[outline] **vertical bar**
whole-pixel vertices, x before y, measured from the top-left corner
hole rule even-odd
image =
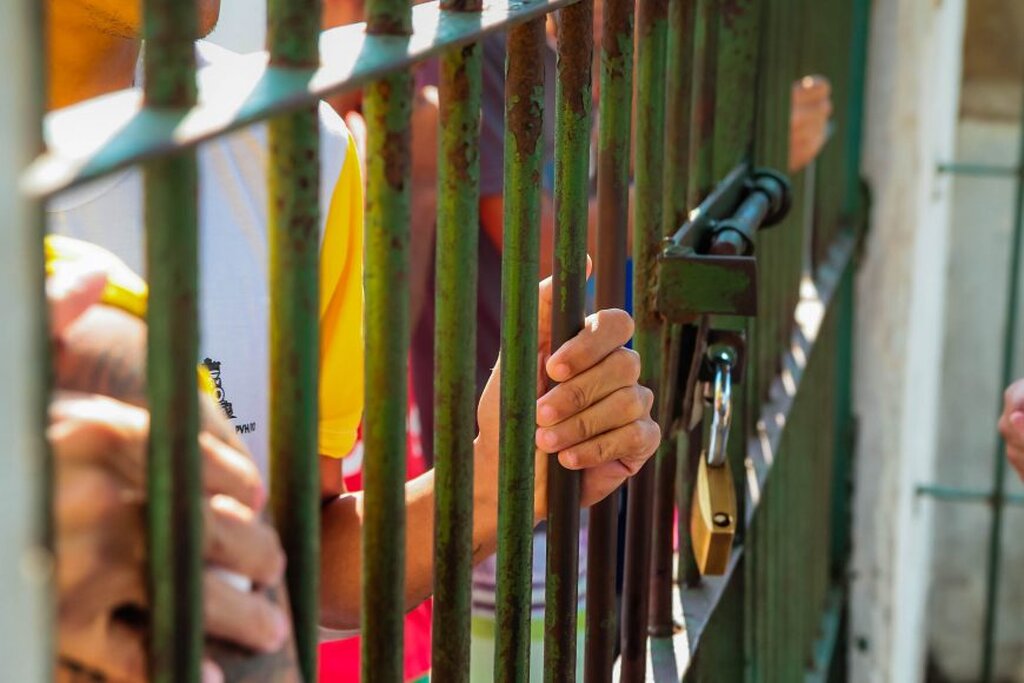
[[[558,26],[558,48],[556,94],[555,186],[555,221],[551,342],[552,351],[571,339],[582,329],[585,310],[586,261],[589,203],[589,173],[592,94],[591,68],[593,56],[593,0],[580,0],[560,11]],[[562,468],[556,453],[549,455],[547,488],[548,512],[544,666],[544,678],[547,683],[558,683],[576,680],[578,601],[580,494],[580,472]]]
[[[448,50],[441,58],[440,97],[440,137],[436,269],[437,274],[435,348],[435,408],[434,417],[435,511],[433,633],[444,635],[432,639],[432,677],[446,683],[469,683],[471,615],[474,438],[476,429],[475,410],[477,259],[479,228],[479,151],[482,63],[479,42]],[[448,0],[442,3],[442,9],[479,13],[480,0]]]
[[[537,284],[539,264],[540,187],[544,90],[544,64],[542,56],[545,20],[540,17],[510,29],[507,42],[506,110],[504,186],[504,229],[502,263],[501,388],[501,417],[499,481],[496,617],[498,630],[495,654],[495,680],[504,683],[526,683],[529,679],[531,597],[532,593],[532,532],[534,521],[534,470],[536,418],[537,338]]]
[[[147,274],[149,281],[147,380],[151,415],[148,471],[149,575],[151,596],[151,678],[157,683],[198,683],[203,645],[201,566],[202,529],[200,465],[197,437],[198,399],[195,364],[198,355],[197,286],[198,235],[197,198],[197,172],[194,150],[187,150],[149,162],[145,168],[145,218],[147,229]],[[146,0],[144,21],[145,57],[145,97],[146,107],[184,112],[196,102],[194,42],[197,23],[195,3],[168,0]]]
[[[637,110],[644,113],[638,117],[636,128],[636,204],[634,208],[634,296],[636,327],[634,346],[642,358],[641,383],[651,388],[656,397],[654,415],[659,413],[663,326],[656,311],[654,297],[657,273],[656,266],[662,242],[663,170],[664,137],[668,0],[639,0],[637,21]],[[628,484],[626,552],[622,610],[622,680],[629,683],[645,680],[648,609],[655,464],[649,461]],[[673,447],[667,434],[656,458],[662,459],[664,449]]]
[[[410,123],[413,82],[411,72],[402,71],[384,77],[365,88],[364,111],[368,123],[365,238],[365,289],[366,391],[364,427],[364,513],[362,587],[362,634],[361,673],[364,681],[399,683],[403,678],[403,640],[406,528],[404,485],[406,477],[406,431],[407,363],[410,328],[408,295],[410,224]],[[411,33],[411,5],[404,0],[371,0],[367,4],[367,32],[378,35],[405,35]]]
[[[48,349],[43,288],[42,238],[44,221],[41,203],[23,198],[19,192],[19,174],[42,149],[42,119],[46,92],[42,32],[45,4],[32,0],[21,0],[0,6],[0,60],[11,66],[0,74],[0,89],[8,100],[0,110],[0,148],[6,150],[0,160],[0,206],[5,207],[5,219],[0,226],[0,275],[0,311],[8,329],[0,338],[0,376],[6,378],[0,391],[0,430],[12,448],[0,461],[0,543],[5,550],[0,561],[0,586],[4,587],[4,608],[0,612],[0,658],[11,681],[52,681],[52,639],[53,613],[51,597],[53,571],[52,538],[52,464],[43,437],[47,416]]]
[[[999,436],[994,455],[994,471],[992,489],[992,514],[987,555],[985,612],[983,636],[983,651],[981,677],[982,683],[990,683],[994,677],[998,597],[1002,550],[1001,544],[1006,492],[1006,470],[1005,441]],[[1010,271],[1007,283],[1008,290],[1002,362],[1002,388],[1007,386],[1014,380],[1014,361],[1017,344],[1016,333],[1017,329],[1021,264],[1021,249],[1024,242],[1024,175],[1017,175],[1012,244],[1010,252]],[[1021,125],[1017,164],[1019,168],[1024,167],[1024,125]]]
[[[673,532],[676,504],[679,442],[672,433],[674,417],[671,413],[676,403],[674,396],[687,379],[679,375],[679,367],[690,368],[693,345],[683,343],[684,334],[691,340],[693,328],[675,325],[666,331],[664,342],[668,360],[664,369],[665,392],[662,405],[663,415],[658,417],[674,447],[666,447],[656,461],[656,478],[652,536],[652,570],[649,624],[650,634],[663,637],[671,635],[675,628],[672,597],[673,575]],[[665,143],[663,233],[670,236],[685,221],[690,170],[694,53],[695,43],[694,20],[696,8],[696,0],[670,0],[668,11],[666,82],[667,117],[665,127]],[[688,470],[685,461],[682,466],[684,487],[688,488]],[[680,556],[685,556],[686,550],[680,547]]]
[[[320,503],[318,431],[320,176],[318,108],[313,106],[269,120],[269,159],[268,226],[270,293],[270,394],[274,399],[270,429],[271,477],[271,503],[274,519],[288,558],[286,576],[299,664],[306,681],[316,678],[319,611]],[[315,0],[290,1],[270,0],[267,9],[268,24],[267,41],[272,67],[308,71],[318,66],[319,1]]]
[[[598,206],[595,299],[597,309],[623,308],[625,304],[627,233],[629,202],[633,67],[634,2],[630,0],[603,0],[603,29],[601,45],[597,195]],[[589,510],[588,559],[584,680],[588,683],[611,683],[617,632],[616,576],[618,547],[619,492],[615,492]]]

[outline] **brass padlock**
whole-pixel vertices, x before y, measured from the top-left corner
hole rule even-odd
[[[737,507],[733,476],[727,459],[727,446],[732,414],[731,393],[733,354],[726,348],[715,355],[712,361],[714,371],[712,420],[708,436],[708,448],[700,457],[691,508],[690,530],[695,559],[702,575],[722,575],[727,570],[737,523]]]
[[[701,575],[723,575],[727,569],[736,528],[737,505],[731,469],[727,461],[717,466],[709,466],[706,457],[700,457],[691,510],[690,528],[694,555]]]

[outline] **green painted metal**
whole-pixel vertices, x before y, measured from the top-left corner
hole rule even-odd
[[[1002,545],[1002,531],[1005,508],[1003,502],[1006,495],[1006,470],[1005,441],[998,437],[993,457],[992,514],[987,555],[985,609],[981,671],[981,682],[990,683],[994,677],[999,580],[1001,573]],[[1012,241],[1009,253],[1010,264],[1007,285],[1007,297],[1001,371],[1001,387],[1009,386],[1016,377],[1014,362],[1017,346],[1017,324],[1019,312],[1019,288],[1021,273],[1021,249],[1024,244],[1024,175],[1020,175],[1016,184]],[[1017,165],[1024,168],[1024,121],[1022,124]],[[1002,396],[997,405],[1002,406]]]
[[[198,446],[198,394],[195,365],[198,354],[198,291],[197,274],[198,246],[197,169],[193,151],[183,151],[148,163],[144,173],[147,275],[149,282],[147,382],[151,418],[148,460],[148,549],[151,608],[150,627],[150,677],[156,683],[199,683],[203,647],[202,594],[202,526],[200,457]],[[145,102],[150,109],[183,112],[196,100],[194,38],[197,17],[195,5],[167,0],[149,0],[144,4],[145,72]]]
[[[635,4],[630,0],[603,0],[603,26],[600,52],[601,66],[600,76],[597,193],[598,204],[595,303],[598,309],[624,307],[626,280],[624,254],[627,250],[627,227],[629,215],[629,202],[633,67],[633,40]],[[618,635],[618,608],[615,583],[618,557],[618,529],[619,495],[615,493],[590,508],[589,527],[584,680],[588,683],[611,683]]]
[[[501,454],[499,472],[498,532],[496,613],[498,630],[495,654],[495,680],[501,683],[526,683],[529,679],[531,594],[532,590],[532,531],[534,523],[534,498],[537,354],[537,284],[539,265],[540,178],[542,153],[544,61],[543,63],[544,19],[534,19],[509,31],[507,45],[506,108],[504,190],[504,230],[502,264],[501,389]]]
[[[413,8],[413,26],[419,29],[411,36],[367,35],[361,23],[323,32],[320,42],[322,64],[313,73],[269,68],[260,54],[249,55],[245,70],[233,59],[230,66],[209,68],[229,68],[235,87],[221,92],[205,93],[204,101],[190,111],[186,121],[183,115],[126,109],[124,116],[99,120],[87,103],[70,117],[80,120],[95,144],[52,149],[35,161],[23,175],[22,187],[31,197],[42,198],[138,162],[192,146],[275,115],[306,108],[333,93],[360,88],[385,75],[405,70],[428,58],[440,55],[443,51],[507,29],[571,4],[575,0],[494,0],[480,16],[454,10],[440,10],[437,1],[420,4]]]
[[[320,180],[318,108],[314,106],[269,120],[268,230],[270,294],[270,395],[276,398],[270,421],[270,501],[273,518],[288,559],[286,575],[298,661],[305,679],[314,680],[317,674],[320,579],[320,481],[318,437],[319,313]],[[319,60],[315,42],[318,31],[319,1],[291,2],[272,0],[268,4],[268,49],[273,67],[309,71]]]
[[[537,281],[542,147],[544,15],[561,8],[557,114],[554,346],[574,335],[582,323],[590,129],[591,0],[481,3],[458,0],[412,8],[399,0],[371,0],[368,24],[327,33],[317,46],[318,1],[270,0],[269,65],[254,59],[236,94],[216,93],[196,109],[192,48],[195,7],[154,0],[147,3],[147,109],[98,126],[90,153],[51,151],[23,177],[26,190],[41,197],[130,164],[145,160],[151,315],[150,385],[154,412],[151,469],[155,680],[196,681],[201,648],[196,390],[196,173],[192,145],[269,117],[273,396],[281,396],[272,415],[273,511],[289,556],[288,577],[301,665],[307,680],[315,677],[319,539],[316,420],[319,209],[317,100],[324,94],[366,85],[367,150],[365,517],[363,544],[363,679],[401,681],[404,602],[406,361],[408,349],[409,141],[413,63],[442,54],[442,122],[439,172],[435,592],[434,673],[439,681],[468,681],[473,468],[475,267],[478,214],[478,138],[482,35],[511,27],[508,50],[503,307],[496,680],[526,683],[529,670],[532,531],[534,520]],[[636,346],[644,360],[642,382],[656,391],[665,438],[656,460],[631,481],[621,627],[614,612],[616,497],[592,508],[586,681],[610,681],[615,633],[622,637],[622,681],[645,680],[648,630],[664,645],[673,638],[671,591],[681,589],[694,661],[675,670],[687,680],[800,680],[818,643],[815,672],[828,667],[817,630],[842,594],[846,551],[851,311],[850,241],[843,230],[859,209],[858,163],[867,0],[845,0],[823,7],[807,0],[640,0],[637,39],[636,203],[634,209]],[[671,583],[671,506],[679,455],[692,459],[700,443],[672,429],[695,319],[691,309],[686,327],[666,325],[660,314],[688,306],[689,298],[723,301],[717,313],[759,313],[748,331],[747,377],[730,449],[747,523],[728,579]],[[796,219],[757,239],[757,263],[681,265],[658,255],[689,212],[741,159],[784,168],[791,82],[803,69],[834,71],[840,139],[821,160],[814,183],[795,183],[797,195],[809,191],[818,290],[829,313],[796,358],[793,314],[805,265],[805,235]],[[633,5],[627,0],[605,0],[598,161],[598,305],[622,306],[630,168]],[[545,664],[547,681],[572,680],[576,667],[578,477],[550,461],[550,517]],[[998,539],[1005,493],[996,489],[993,539]],[[972,496],[929,486],[925,493],[951,497]],[[781,424],[766,424],[775,400]],[[1024,193],[1023,181],[1018,200],[1018,242]],[[684,544],[680,575],[691,569]],[[832,248],[842,250],[840,266],[830,262]],[[998,543],[989,568],[998,573]],[[757,455],[764,439],[775,451]],[[757,280],[758,301],[747,298]]]
[[[435,526],[434,555],[437,560],[434,571],[433,632],[444,636],[432,639],[432,675],[437,681],[469,683],[472,559],[474,440],[476,429],[476,339],[479,167],[479,143],[482,65],[480,44],[474,43],[447,51],[441,59],[440,98],[440,148],[438,172],[437,272],[435,358],[435,417],[434,436]],[[452,3],[445,8],[468,12],[479,11],[479,2]]]
[[[553,351],[577,335],[583,326],[585,311],[592,93],[591,65],[593,58],[593,0],[581,0],[561,11],[557,31],[558,48],[555,117],[555,219],[551,345]],[[581,472],[561,467],[557,453],[548,455],[547,492],[548,508],[544,666],[545,683],[572,681],[576,679]]]
[[[668,11],[666,58],[666,108],[664,178],[663,235],[672,235],[686,221],[691,159],[690,135],[692,124],[696,0],[670,0]],[[653,548],[649,628],[652,636],[670,636],[676,629],[672,597],[674,573],[674,543],[675,509],[678,502],[689,500],[689,467],[680,467],[678,446],[666,449],[656,464],[652,541]],[[684,333],[681,325],[672,325],[668,329],[664,343],[666,358],[663,383],[667,388],[658,422],[668,430],[667,438],[671,438],[673,415],[677,403],[678,383],[684,383],[679,366],[690,367],[691,355],[681,354]],[[688,533],[682,533],[681,557],[688,557]],[[664,265],[659,276],[659,306],[664,292]],[[682,482],[678,481],[677,470],[683,472]]]
[[[988,490],[967,489],[956,486],[930,484],[916,486],[917,495],[928,496],[937,500],[953,502],[970,502],[994,505],[994,494]],[[1024,506],[1024,494],[1004,494],[1002,501],[1004,505],[1013,506]]]
[[[413,79],[411,73],[400,70],[370,84],[364,95],[364,112],[367,122],[365,248],[365,295],[366,391],[364,426],[364,526],[362,542],[362,642],[361,667],[363,680],[399,683],[403,678],[403,659],[406,516],[405,512],[407,363],[410,334],[409,294],[410,240],[410,125]],[[380,32],[402,32],[408,23],[399,16],[410,11],[409,5],[391,0],[373,0],[368,3],[368,27]]]
[[[951,162],[938,164],[937,170],[941,173],[960,175],[991,177],[1003,177],[1014,178],[1024,173],[1020,167],[996,165],[981,163],[969,163]]]
[[[636,90],[638,117],[636,121],[634,235],[633,246],[634,268],[634,316],[636,323],[633,348],[641,355],[642,365],[640,381],[654,392],[656,399],[653,414],[657,415],[661,380],[664,325],[656,310],[657,261],[663,238],[663,193],[667,39],[668,25],[668,0],[640,0],[637,11],[636,54]],[[621,608],[622,650],[621,680],[627,683],[645,680],[646,673],[649,578],[651,563],[651,541],[656,464],[673,445],[667,434],[654,461],[649,461],[628,483],[627,519],[623,595]]]

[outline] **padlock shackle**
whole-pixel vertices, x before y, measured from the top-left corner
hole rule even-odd
[[[734,360],[731,354],[725,350],[715,355],[712,361],[714,371],[712,420],[707,451],[707,464],[711,467],[719,467],[725,464],[727,455],[727,447],[732,417],[732,372]]]

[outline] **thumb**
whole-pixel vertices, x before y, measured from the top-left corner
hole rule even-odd
[[[100,301],[107,281],[107,276],[103,271],[94,269],[84,269],[73,266],[61,266],[46,280],[46,294],[50,312],[51,335],[59,336],[90,307]]]

